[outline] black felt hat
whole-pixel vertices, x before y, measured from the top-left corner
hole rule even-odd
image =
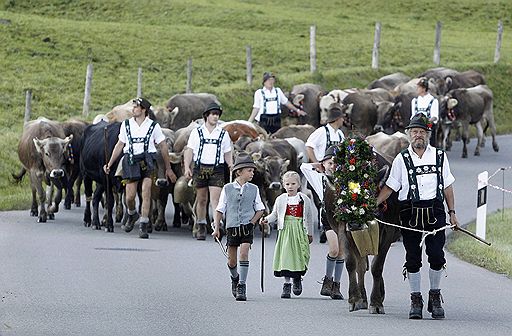
[[[325,153],[323,158],[318,162],[322,162],[327,160],[330,159],[336,155],[336,148],[335,146],[331,146],[329,147],[328,147]]]
[[[273,78],[275,79],[275,75],[273,73],[269,72],[265,72],[263,75],[262,85],[263,84],[268,80],[268,79]]]
[[[147,111],[149,111],[152,105],[151,104],[147,99],[140,97],[136,97],[138,98],[133,99],[133,103],[138,106],[140,106],[146,110]]]
[[[405,129],[416,128],[421,128],[427,131],[431,131],[432,125],[432,124],[423,113],[418,113],[411,119],[409,125],[405,127],[407,128]]]
[[[424,88],[428,91],[429,87],[429,82],[427,78],[423,77],[418,81],[417,86],[420,86]]]
[[[338,119],[343,117],[342,107],[338,104],[332,104],[328,111],[327,122],[328,123],[330,123],[335,121]]]
[[[223,111],[222,109],[217,103],[213,102],[207,106],[203,112],[203,117],[205,117],[212,111],[219,111],[219,116],[221,116]]]

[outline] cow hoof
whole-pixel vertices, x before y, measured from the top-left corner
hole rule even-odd
[[[69,203],[65,202],[64,205],[64,209],[66,210],[70,210],[71,208],[71,203]]]
[[[493,149],[496,153],[497,152],[499,151],[499,145],[497,144],[493,144]]]
[[[179,219],[174,221],[173,222],[173,227],[178,228],[180,228],[182,224],[181,219]]]
[[[150,223],[147,227],[147,231],[148,233],[152,233],[153,232],[153,228],[151,224]]]
[[[115,222],[117,223],[121,222],[123,218],[123,215],[117,215],[116,213]]]
[[[83,225],[86,227],[90,227],[91,225],[91,223],[89,222],[85,222],[84,220]]]
[[[110,232],[114,232],[114,230],[113,225],[112,227],[105,227],[105,232],[112,233]]]
[[[33,217],[37,217],[38,215],[38,211],[36,210],[31,210],[30,212],[30,216]]]
[[[162,226],[162,231],[167,232],[168,231],[168,227],[166,223],[165,225]]]
[[[44,223],[47,222],[47,217],[45,216],[39,216],[38,221],[36,222],[40,223]]]
[[[55,218],[55,217],[54,213],[49,213],[48,216],[49,221],[50,220],[54,220]]]
[[[369,313],[372,314],[385,314],[385,312],[383,306],[374,306],[370,305],[369,308]]]
[[[480,152],[478,152],[480,151],[476,152],[475,151],[474,156],[480,156]]]
[[[466,154],[462,154],[462,158],[467,158],[467,152]]]

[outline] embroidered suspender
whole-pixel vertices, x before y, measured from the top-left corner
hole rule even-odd
[[[214,166],[218,166],[220,162],[222,140],[226,132],[223,128],[221,131],[218,139],[205,139],[202,131],[201,127],[196,128],[198,131],[200,143],[197,158],[195,162],[196,165],[200,165],[201,160],[204,147],[205,144],[216,144],[216,154]]]
[[[267,98],[265,95],[263,88],[261,89],[260,89],[263,99],[263,110],[262,114],[267,114],[267,102],[272,101],[276,101],[277,103],[277,114],[280,114],[281,112],[280,104],[279,99],[279,95],[277,89],[278,88],[274,88],[276,92],[276,96],[274,97]]]
[[[430,174],[435,173],[437,177],[437,183],[436,198],[440,201],[444,201],[444,181],[442,173],[442,169],[444,162],[444,150],[436,149],[436,165],[430,165],[414,166],[411,156],[407,148],[401,152],[408,174],[409,190],[408,195],[408,199],[415,201],[420,201],[417,180],[417,175]]]
[[[414,111],[415,109],[415,114],[419,113],[418,112],[424,113],[425,111],[427,118],[429,118],[431,117],[430,113],[431,107],[433,103],[435,98],[432,98],[429,103],[426,109],[418,109],[418,100],[416,97],[415,102],[415,106]]]
[[[328,148],[333,145],[337,145],[340,141],[331,141],[330,137],[330,133],[328,128],[327,125],[324,125],[325,130],[326,134],[326,145],[325,150],[326,152]],[[341,139],[341,135],[339,134],[339,130],[337,130],[336,133],[337,133],[339,138]]]
[[[149,142],[152,134],[156,123],[154,120],[148,130],[147,134],[142,138],[140,137],[136,138],[132,138],[131,133],[131,129],[129,123],[129,119],[126,119],[125,122],[126,134],[127,134],[129,149],[128,153],[129,155],[129,163],[131,166],[134,162],[133,161],[134,154],[133,147],[133,143],[139,143],[143,142],[144,144],[144,152],[148,152]]]

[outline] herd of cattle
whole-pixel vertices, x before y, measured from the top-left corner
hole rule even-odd
[[[403,133],[411,114],[411,100],[416,96],[416,84],[420,77],[428,77],[430,92],[439,100],[440,114],[439,140],[449,150],[449,134],[453,125],[462,124],[463,157],[467,157],[468,128],[471,123],[478,129],[478,142],[474,155],[479,155],[485,129],[491,128],[494,150],[498,151],[493,113],[493,96],[482,75],[475,71],[460,72],[444,68],[435,68],[427,71],[412,79],[401,73],[390,74],[372,82],[364,89],[335,90],[326,93],[321,86],[314,84],[295,85],[287,95],[294,105],[307,112],[305,117],[290,117],[286,106],[282,107],[282,128],[273,134],[268,134],[257,125],[241,119],[222,123],[233,143],[233,152],[246,151],[254,157],[257,167],[253,182],[260,187],[262,197],[267,209],[271,208],[274,200],[282,191],[280,179],[285,170],[294,170],[300,173],[299,165],[307,160],[305,143],[310,134],[325,122],[329,109],[336,107],[345,112],[345,123],[343,131],[347,135],[354,131],[365,136],[379,155],[381,172],[388,169],[392,160],[408,143]],[[106,231],[112,232],[114,228],[113,210],[115,205],[115,221],[123,223],[126,219],[122,198],[122,184],[115,171],[105,174],[102,168],[117,142],[121,122],[132,115],[132,101],[117,106],[105,115],[98,115],[92,124],[76,120],[57,122],[42,118],[26,123],[19,143],[18,154],[23,167],[19,173],[12,176],[19,182],[27,172],[30,178],[32,194],[31,216],[37,216],[40,223],[54,218],[65,190],[64,208],[70,209],[72,204],[80,206],[80,186],[83,180],[86,199],[83,224],[99,230],[104,224]],[[182,174],[182,154],[192,130],[200,124],[204,108],[212,102],[220,103],[213,94],[179,94],[172,97],[165,106],[152,110],[149,116],[161,125],[168,143],[173,170],[179,178],[173,185],[166,179],[161,155],[157,155],[157,174],[152,192],[151,229],[166,231],[165,208],[171,193],[174,206],[173,226],[194,222],[194,190]],[[374,284],[370,306],[376,313],[383,313],[384,292],[382,270],[387,250],[398,234],[398,229],[382,228],[379,255],[373,261]],[[351,258],[349,253],[346,257],[350,276],[350,301],[352,310],[364,308],[367,303],[363,277],[367,264],[364,258]],[[98,210],[105,193],[106,213],[103,221],[99,219]],[[385,220],[397,222],[397,211],[388,211]],[[43,182],[47,185],[45,193]]]

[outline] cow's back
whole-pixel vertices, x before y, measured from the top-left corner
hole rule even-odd
[[[169,129],[176,130],[186,127],[193,121],[202,118],[202,113],[209,104],[214,102],[220,105],[219,101],[215,95],[206,93],[197,93],[193,94],[177,94],[170,98],[167,104],[168,111],[172,111],[178,106],[178,112],[171,122]]]

